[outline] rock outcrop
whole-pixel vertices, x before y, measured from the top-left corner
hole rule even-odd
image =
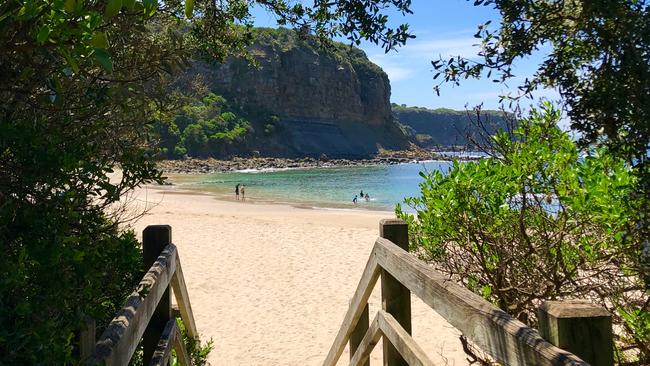
[[[493,134],[498,130],[506,127],[506,119],[503,112],[491,110],[485,110],[481,111],[480,127],[475,111],[458,111],[444,108],[436,109],[429,109],[421,107],[409,107],[402,105],[392,104],[393,118],[404,126],[410,138],[419,146],[427,148],[436,147],[465,146],[471,143],[472,139],[482,143],[485,136]]]
[[[390,103],[390,85],[387,75],[376,65],[372,64],[361,50],[337,43],[332,48],[324,48],[309,36],[301,37],[293,30],[260,28],[256,32],[257,39],[249,50],[258,65],[252,66],[243,59],[232,58],[221,64],[195,63],[192,73],[201,74],[208,87],[214,92],[222,95],[239,108],[253,123],[255,134],[247,143],[247,149],[258,151],[261,155],[289,157],[326,155],[332,157],[358,158],[372,156],[381,148],[395,150],[408,147],[408,139],[393,120]],[[268,124],[268,116],[275,116],[270,128]]]

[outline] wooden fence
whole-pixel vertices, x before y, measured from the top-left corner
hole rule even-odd
[[[508,365],[580,365],[613,366],[613,355],[611,317],[604,309],[581,301],[559,302],[545,302],[539,309],[540,328],[541,334],[513,318],[480,297],[446,278],[408,253],[408,227],[402,220],[381,220],[380,235],[375,244],[339,331],[323,365],[335,366],[349,341],[350,349],[350,365],[369,365],[370,352],[383,336],[384,365],[434,365],[411,336],[411,291],[436,311],[482,350],[501,363]],[[143,233],[143,253],[145,266],[150,268],[113,321],[94,344],[94,324],[90,321],[81,335],[80,352],[87,365],[128,365],[141,339],[143,346],[143,365],[168,365],[172,348],[182,366],[191,365],[171,307],[171,292],[175,295],[180,315],[189,336],[197,339],[198,335],[176,246],[172,244],[171,227],[166,225],[147,226]],[[382,308],[370,323],[368,300],[377,281],[381,277]]]
[[[383,336],[383,353],[384,365],[434,365],[411,336],[411,292],[436,311],[483,351],[504,365],[583,365],[612,366],[613,354],[611,317],[603,308],[579,301],[543,303],[539,313],[541,334],[518,321],[482,298],[445,277],[408,253],[408,225],[400,220],[383,220],[380,224],[380,237],[376,242],[338,333],[323,366],[335,366],[349,341],[350,349],[350,365],[369,365],[368,359],[373,348]],[[382,310],[378,311],[373,321],[369,323],[368,300],[380,275]]]
[[[182,365],[190,365],[187,353],[179,331],[176,318],[172,315],[171,296],[172,291],[175,296],[186,331],[189,336],[198,339],[198,335],[182,271],[180,259],[176,247],[172,242],[171,227],[166,225],[147,226],[143,233],[143,254],[145,266],[149,268],[137,288],[128,298],[125,305],[111,322],[95,344],[92,352],[83,349],[85,344],[94,342],[81,341],[81,356],[87,365],[128,365],[138,345],[142,339],[144,365],[168,365],[172,348],[176,351],[177,358]],[[94,341],[94,330],[82,332],[82,338],[89,333]]]

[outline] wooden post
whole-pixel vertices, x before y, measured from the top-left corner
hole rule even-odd
[[[84,320],[82,327],[79,331],[77,335],[77,339],[78,355],[80,362],[79,364],[85,364],[88,359],[91,355],[94,350],[96,341],[96,324],[95,320],[87,316]]]
[[[604,308],[585,301],[571,300],[569,301],[546,301],[539,307],[539,323],[541,336],[554,345],[574,354],[593,366],[613,366],[613,346],[612,323],[611,315]]]
[[[171,286],[168,286],[160,300],[143,335],[143,365],[149,365],[164,329],[167,323],[172,317],[171,308]],[[150,268],[167,245],[171,244],[172,240],[172,233],[171,226],[167,225],[150,225],[145,228],[143,232],[143,254],[145,270]]]
[[[350,359],[351,361],[362,340],[368,330],[369,326],[369,307],[367,303],[366,304],[360,318],[359,319],[349,338]],[[364,362],[362,366],[369,366],[370,364],[369,359]]]
[[[381,274],[381,285],[382,309],[392,315],[408,334],[412,334],[410,291],[386,271],[382,269]],[[408,228],[407,223],[402,220],[396,219],[382,219],[379,226],[380,236],[394,243],[406,251],[409,249]],[[383,358],[385,366],[397,366],[408,365],[407,363],[388,339],[384,336],[383,343]]]

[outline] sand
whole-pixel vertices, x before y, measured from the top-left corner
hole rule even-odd
[[[298,208],[286,205],[229,201],[205,194],[183,192],[171,187],[143,187],[131,197],[130,208],[134,213],[148,206],[149,212],[131,225],[139,234],[149,224],[168,224],[172,226],[173,240],[178,247],[192,307],[199,332],[203,340],[213,339],[215,348],[208,358],[212,365],[321,365],[337,333],[377,236],[379,219],[393,217],[392,213],[357,210],[340,211]],[[413,295],[413,336],[436,364],[463,365],[467,364],[458,340],[459,332]],[[378,285],[370,300],[370,318],[380,306]],[[381,341],[371,356],[371,365],[381,365]],[[349,357],[347,348],[339,364],[347,364]]]

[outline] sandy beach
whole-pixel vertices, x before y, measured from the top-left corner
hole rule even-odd
[[[340,326],[377,235],[379,219],[393,217],[391,212],[305,209],[285,205],[219,200],[213,195],[181,191],[173,187],[150,186],[139,189],[130,199],[129,208],[133,213],[148,207],[148,213],[131,225],[140,236],[143,228],[151,224],[168,224],[172,226],[174,243],[178,246],[191,303],[202,339],[214,339],[215,348],[208,359],[212,365],[321,365]],[[437,364],[467,365],[458,338],[459,333],[416,297],[412,297],[414,338]],[[371,298],[370,307],[371,318],[381,305],[378,285]],[[371,365],[381,365],[381,342],[371,356]],[[350,355],[346,349],[339,364],[347,364]]]

